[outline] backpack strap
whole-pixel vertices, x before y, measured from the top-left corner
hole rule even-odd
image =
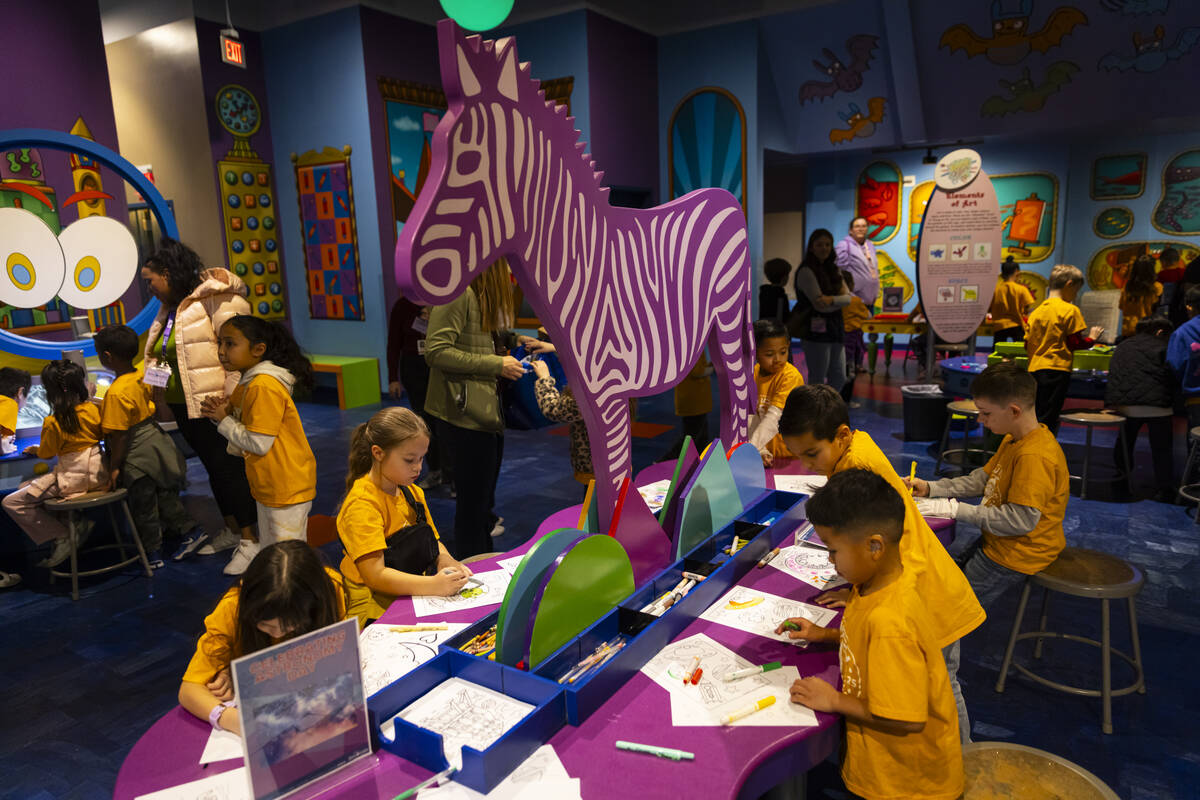
[[[416,518],[414,524],[420,525],[427,523],[427,516],[424,504],[418,502],[406,485],[397,485],[406,501],[414,510]]]

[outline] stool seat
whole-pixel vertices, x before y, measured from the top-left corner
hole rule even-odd
[[[962,415],[979,415],[979,410],[976,404],[973,400],[968,399],[964,400],[952,401],[947,404],[947,409],[950,413]]]
[[[129,508],[126,489],[118,488],[111,491],[98,490],[66,498],[47,500],[43,504],[47,511],[65,514],[70,546],[70,570],[50,569],[51,583],[57,577],[70,577],[72,586],[71,596],[74,601],[79,601],[79,578],[106,574],[137,563],[148,578],[153,578],[153,571]],[[81,553],[77,514],[106,506],[115,539],[114,543],[89,547],[86,551],[118,550],[119,561],[95,569],[83,570],[79,569],[79,557]],[[135,546],[135,552],[128,554],[113,507],[119,504],[128,526],[128,532]]]
[[[1059,756],[1027,746],[1003,742],[974,742],[963,747],[963,760],[965,783],[964,800],[992,800],[996,798],[1068,798],[1084,800],[1118,800],[1118,795],[1094,774]]]
[[[1078,410],[1061,414],[1059,418],[1062,423],[1084,427],[1086,431],[1086,439],[1082,471],[1080,475],[1070,474],[1069,478],[1079,481],[1079,499],[1086,499],[1088,486],[1091,481],[1090,468],[1093,432],[1097,428],[1116,427],[1118,446],[1123,451],[1125,447],[1125,436],[1124,423],[1127,419],[1120,415],[1103,411],[1098,412],[1085,410]],[[1128,489],[1129,472],[1118,463],[1115,467],[1116,471],[1116,479],[1125,481]]]
[[[1114,413],[1081,411],[1060,415],[1061,421],[1083,426],[1100,426],[1121,424],[1125,421],[1125,417]]]
[[[111,491],[103,490],[98,490],[66,498],[45,501],[44,505],[47,510],[58,512],[102,507],[111,503],[119,502],[126,499],[127,490],[121,487]]]
[[[1138,568],[1120,558],[1098,551],[1082,548],[1066,547],[1052,564],[1033,576],[1033,583],[1058,592],[1080,597],[1120,599],[1137,595],[1144,583],[1144,575]]]
[[[492,552],[490,553],[485,553],[479,554],[462,559],[461,563],[473,563],[497,556],[503,554],[500,552]]]
[[[1132,405],[1128,406],[1118,406],[1114,409],[1116,413],[1127,418],[1138,419],[1148,419],[1165,418],[1174,416],[1174,412],[1171,408],[1143,405]]]

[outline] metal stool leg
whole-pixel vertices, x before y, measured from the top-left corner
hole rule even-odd
[[[1102,629],[1101,634],[1102,642],[1101,646],[1102,656],[1102,704],[1103,708],[1102,729],[1105,734],[1111,734],[1113,730],[1111,715],[1111,651],[1110,628],[1110,601],[1104,597],[1101,601]]]
[[[1049,599],[1049,589],[1043,588],[1043,594],[1040,621],[1038,631],[1047,631]],[[1035,659],[1040,659],[1042,656],[1044,637],[1038,637],[1036,640],[1033,655]]]
[[[1139,674],[1140,684],[1138,690],[1138,694],[1146,694],[1146,685],[1144,669],[1142,662],[1139,636],[1136,613],[1136,597],[1128,597],[1130,631],[1135,664]]]
[[[110,520],[110,524],[114,533],[114,538],[117,545],[120,556],[120,560],[124,560],[128,557],[125,548],[124,542],[120,532],[116,517],[110,504],[107,508],[108,515]]]
[[[128,504],[125,500],[121,500],[121,506],[128,524],[128,529],[136,547],[143,567],[147,577],[153,578],[153,570],[149,564],[147,555],[131,514]]]
[[[1031,586],[1031,580],[1026,578],[1008,642],[997,682],[994,690],[999,693],[1003,692],[1008,670],[1012,661],[1013,652],[1023,617],[1029,597]]]
[[[1087,489],[1089,480],[1090,462],[1090,458],[1092,442],[1092,426],[1088,425],[1086,428],[1085,449],[1080,490],[1080,499],[1086,499]]]
[[[1121,423],[1118,427],[1117,437],[1118,445],[1122,454],[1129,453],[1123,464],[1116,464],[1117,468],[1122,471],[1127,493],[1132,495],[1132,477],[1134,456],[1132,449],[1129,445],[1125,430],[1125,423]],[[1147,433],[1149,436],[1149,426],[1147,426]]]
[[[943,458],[943,454],[949,445],[950,433],[954,415],[953,413],[949,413],[946,422],[940,444],[937,460],[935,466],[935,476],[939,476]]]
[[[79,598],[78,581],[78,541],[76,535],[75,512],[69,511],[67,515],[68,533],[70,548],[70,567],[72,590],[72,600],[77,602]]]

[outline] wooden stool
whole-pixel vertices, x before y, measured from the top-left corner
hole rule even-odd
[[[112,572],[139,561],[148,577],[153,577],[153,571],[149,564],[144,548],[137,531],[127,503],[127,493],[125,489],[119,488],[112,491],[94,491],[67,499],[47,500],[43,507],[50,512],[65,512],[71,545],[69,572],[50,568],[51,582],[56,577],[71,577],[73,601],[79,600],[78,577],[87,577]],[[114,549],[119,551],[121,560],[106,567],[83,571],[78,570],[78,550],[76,542],[76,512],[107,506],[116,543],[87,548],[86,552]],[[121,504],[137,553],[131,556],[127,555],[120,528],[113,510],[114,504]]]
[[[979,410],[974,401],[968,400],[953,401],[947,404],[948,415],[941,441],[935,469],[935,476],[940,475],[943,460],[950,462],[950,455],[961,454],[959,471],[963,474],[968,473],[968,459],[971,454],[978,454],[991,457],[992,451],[982,448],[974,448],[970,446],[970,432],[978,417]],[[951,431],[956,415],[963,420],[963,447],[948,449]]]
[[[963,747],[963,760],[965,783],[963,800],[998,800],[1002,798],[1061,798],[1107,800],[1119,800],[1118,795],[1094,774],[1059,756],[1027,746],[1003,742],[974,742]]]
[[[1144,575],[1137,567],[1115,556],[1089,549],[1066,547],[1053,564],[1026,579],[995,689],[1002,693],[1010,664],[1023,674],[1041,684],[1065,693],[1102,698],[1103,712],[1102,731],[1107,734],[1112,734],[1111,697],[1146,691],[1138,631],[1135,599],[1144,584]],[[1058,638],[1098,646],[1102,651],[1102,686],[1100,690],[1082,688],[1049,680],[1011,659],[1017,640],[1036,638],[1033,657],[1041,659],[1043,638]],[[1049,591],[1101,600],[1101,641],[1075,635],[1046,631]],[[1127,599],[1133,657],[1113,648],[1110,642],[1110,604],[1111,599]],[[1043,587],[1043,600],[1039,631],[1019,633],[1032,585]],[[1135,682],[1115,690],[1111,684],[1111,655],[1116,655],[1132,665],[1135,671]]]
[[[1080,499],[1086,499],[1087,487],[1090,480],[1090,458],[1094,428],[1116,428],[1119,443],[1123,453],[1125,448],[1124,427],[1125,417],[1113,413],[1084,411],[1077,411],[1059,416],[1062,423],[1086,427],[1086,441],[1081,475],[1069,475],[1070,479],[1080,480]],[[1128,472],[1119,465],[1114,464],[1118,480],[1124,479],[1128,483]]]
[[[484,553],[475,555],[461,560],[461,563],[466,564],[480,561],[503,554],[500,552],[492,552],[490,553]]]
[[[1177,491],[1177,496],[1189,501],[1200,503],[1200,483],[1188,483],[1194,469],[1200,456],[1200,426],[1189,429],[1188,438],[1190,442],[1189,453],[1179,487]],[[1195,521],[1200,524],[1200,504],[1196,509]]]

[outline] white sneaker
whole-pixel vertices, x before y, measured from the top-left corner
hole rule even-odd
[[[260,549],[259,543],[249,539],[240,539],[232,558],[223,571],[225,575],[238,576],[243,574]]]
[[[499,537],[505,533],[505,527],[503,526],[504,518],[499,516],[490,533],[491,538]]]
[[[71,552],[70,533],[69,535],[54,541],[53,548],[49,556],[38,563],[37,566],[53,568],[58,566],[69,558]],[[75,527],[75,547],[77,552],[82,551],[84,545],[96,524],[90,519],[83,517]]]
[[[240,536],[232,531],[226,526],[214,537],[196,551],[197,555],[211,555],[231,549],[237,546],[240,540]]]

